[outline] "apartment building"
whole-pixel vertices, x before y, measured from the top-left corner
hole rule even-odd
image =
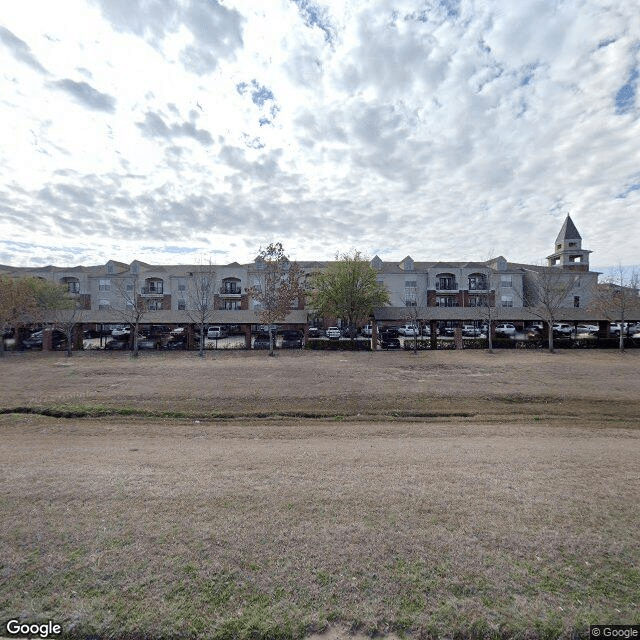
[[[499,317],[515,319],[528,316],[522,311],[538,304],[536,283],[542,278],[553,278],[556,283],[570,283],[569,292],[561,306],[571,310],[586,309],[597,286],[598,274],[589,270],[589,250],[582,249],[582,239],[571,218],[567,216],[544,266],[510,262],[501,256],[482,262],[461,261],[457,262],[421,261],[406,255],[400,262],[384,261],[376,255],[370,261],[390,295],[391,303],[384,313],[386,319],[404,320],[408,306],[422,309],[424,317],[459,319],[481,317],[473,311],[488,306],[501,311]],[[66,286],[70,296],[77,298],[80,307],[90,313],[83,314],[86,322],[113,322],[118,313],[135,302],[145,306],[147,323],[189,323],[189,314],[202,290],[203,278],[212,285],[214,308],[219,311],[216,322],[255,323],[259,304],[250,297],[250,289],[259,285],[262,266],[257,258],[253,263],[241,264],[235,262],[225,265],[155,265],[136,260],[128,264],[112,260],[96,266],[22,268],[0,267],[0,273],[14,277],[29,276],[42,278]],[[307,278],[328,265],[325,261],[303,261],[298,263]],[[295,304],[298,312],[306,311],[306,301],[302,298]],[[306,314],[296,313],[295,322],[306,319]]]

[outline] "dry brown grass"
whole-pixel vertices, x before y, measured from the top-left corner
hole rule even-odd
[[[420,354],[306,353],[267,358],[264,354],[208,354],[204,361],[187,354],[151,354],[134,361],[125,354],[83,354],[70,360],[46,354],[11,357],[0,363],[0,407],[143,407],[147,414],[126,419],[119,417],[61,419],[12,413],[0,416],[2,463],[0,617],[61,620],[70,634],[93,632],[105,637],[293,637],[339,625],[369,633],[548,637],[586,631],[589,623],[640,622],[638,533],[640,522],[638,355],[596,352],[514,353],[445,352]],[[281,418],[282,414],[308,411],[326,415],[325,419]],[[216,412],[237,417],[212,418]]]

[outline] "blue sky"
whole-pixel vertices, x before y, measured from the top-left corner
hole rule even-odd
[[[639,264],[640,212],[640,18],[636,0],[495,0],[368,1],[254,0],[65,0],[64,4],[26,0],[4,4],[0,20],[0,263],[20,266],[98,264],[110,259],[167,263],[250,261],[268,242],[281,241],[292,259],[329,259],[352,248],[393,261],[408,254],[419,260],[473,260],[501,254],[513,261],[539,263],[548,255],[566,214],[570,213],[591,255],[592,268]]]

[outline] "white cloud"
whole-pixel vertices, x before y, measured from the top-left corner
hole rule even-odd
[[[53,4],[27,0],[4,7],[0,27],[0,117],[11,124],[11,135],[0,151],[0,235],[12,241],[0,247],[0,262],[20,264],[144,259],[170,263],[210,248],[231,260],[250,260],[259,246],[280,239],[293,257],[325,259],[353,247],[391,259],[411,254],[416,259],[480,259],[492,251],[516,261],[537,262],[547,256],[566,212],[570,210],[595,264],[637,263],[638,205],[640,198],[640,103],[634,94],[639,66],[640,18],[632,0],[607,4],[599,0],[498,2],[401,0],[381,3],[298,0],[269,2],[182,0],[139,2],[119,0],[71,0],[64,14]]]

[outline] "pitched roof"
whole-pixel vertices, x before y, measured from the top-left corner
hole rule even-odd
[[[564,223],[556,239],[556,243],[564,242],[564,240],[575,239],[580,240],[582,239],[575,225],[568,214]]]

